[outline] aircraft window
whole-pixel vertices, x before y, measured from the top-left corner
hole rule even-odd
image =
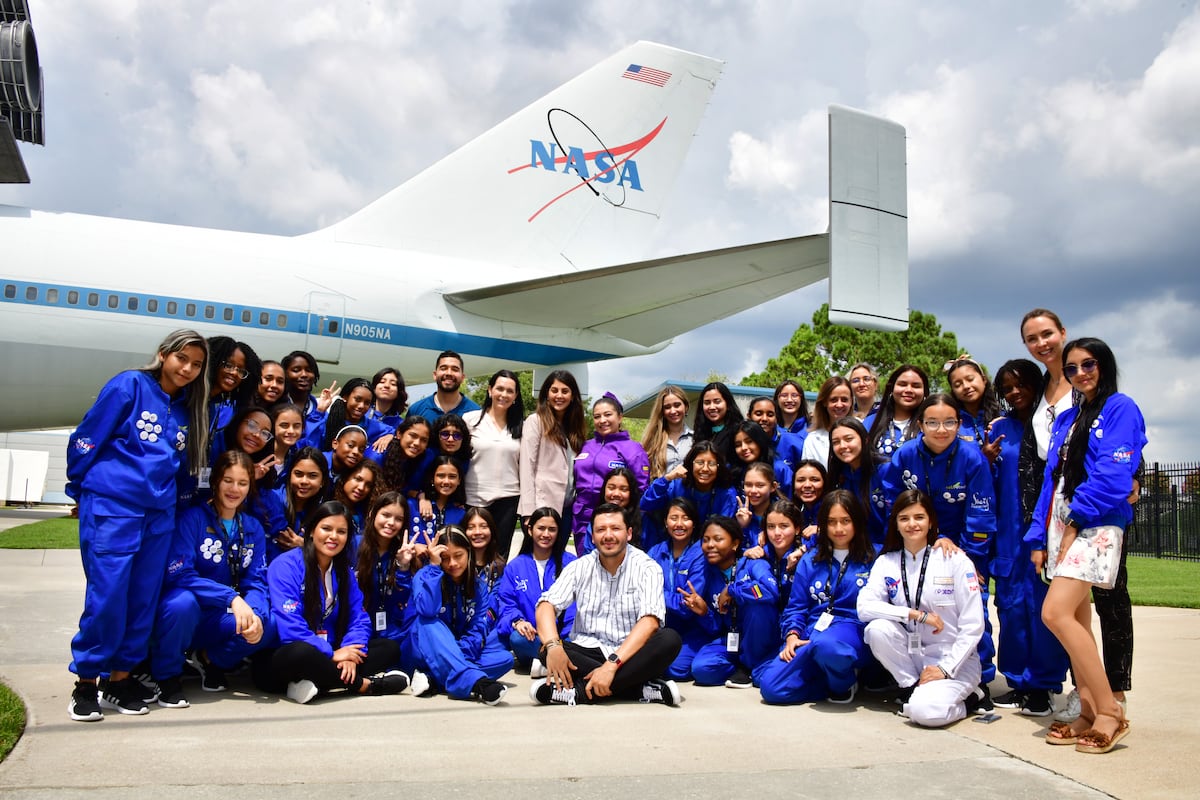
[[[13,299],[16,295],[16,289],[15,285],[7,284],[4,289],[4,297],[8,299]]]
[[[188,303],[185,308],[185,316],[192,317],[196,316],[196,306],[192,303]]]
[[[167,314],[173,316],[177,314],[178,307],[176,301],[168,301],[167,306]]]
[[[207,319],[213,319],[215,315],[215,310],[214,306],[210,305],[206,305],[204,309],[204,317]]]
[[[287,327],[287,316],[284,314],[278,314],[277,317],[277,327],[282,329]]]
[[[270,322],[270,316],[268,312],[260,312],[259,321],[259,325],[264,327],[269,326]]]
[[[337,320],[330,320],[328,326],[328,332],[331,334],[335,334],[338,332],[339,324]]]
[[[251,311],[247,310],[243,310],[241,316],[241,320],[243,324],[249,324],[252,320],[252,315]]]
[[[223,319],[226,321],[232,321],[234,316],[234,312],[232,308],[228,307],[223,307]]]
[[[130,297],[127,301],[127,306],[128,310],[132,311],[136,311],[138,308],[138,298],[134,297]]]
[[[79,301],[79,295],[78,291],[72,290],[68,292],[67,299],[68,303],[72,305],[77,305]]]
[[[57,303],[58,301],[59,293],[58,289],[51,288],[47,289],[46,298],[49,303]]]
[[[99,302],[98,294],[93,292],[88,294],[87,303],[89,306],[94,307],[98,306]]]
[[[116,295],[109,295],[107,299],[107,304],[109,308],[114,309],[119,308],[119,302],[120,298]]]
[[[158,309],[158,299],[152,298],[147,300],[146,308],[149,313],[157,313]]]
[[[38,296],[38,292],[37,287],[26,287],[26,299],[30,301],[36,301]]]

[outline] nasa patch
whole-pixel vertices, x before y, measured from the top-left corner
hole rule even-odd
[[[1132,455],[1132,448],[1128,446],[1122,446],[1115,450],[1113,453],[1112,459],[1114,463],[1123,464],[1127,464],[1131,463]]]

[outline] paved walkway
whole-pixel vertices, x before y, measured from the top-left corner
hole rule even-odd
[[[509,674],[512,687],[504,703],[495,708],[438,697],[330,698],[303,707],[255,692],[242,677],[230,692],[212,696],[187,683],[192,708],[172,711],[154,706],[147,717],[123,717],[112,712],[100,723],[73,723],[65,712],[73,680],[65,667],[82,600],[83,579],[76,551],[0,551],[0,677],[21,695],[29,706],[29,727],[0,770],[0,798],[135,798],[328,797],[332,792],[390,796],[495,798],[673,796],[823,798],[885,794],[891,797],[951,798],[1083,797],[1170,798],[1197,796],[1192,760],[1200,743],[1200,690],[1192,680],[1180,680],[1200,659],[1200,611],[1136,607],[1135,691],[1130,696],[1131,735],[1108,756],[1092,757],[1043,744],[1044,721],[1001,710],[1001,720],[988,726],[966,720],[939,732],[916,729],[876,703],[768,707],[753,692],[683,685],[684,703],[678,708],[632,704],[571,708],[533,706],[528,699],[528,677]]]

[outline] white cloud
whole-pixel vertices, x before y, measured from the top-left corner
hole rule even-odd
[[[1130,12],[1139,5],[1140,0],[1069,0],[1070,6],[1084,18],[1118,15]]]
[[[1069,166],[1083,175],[1093,179],[1134,178],[1158,190],[1174,194],[1193,192],[1200,179],[1200,40],[1200,10],[1181,22],[1156,58],[1139,79],[1130,81],[1069,80],[1047,91],[1042,98],[1041,121],[1035,129],[1062,148]]]

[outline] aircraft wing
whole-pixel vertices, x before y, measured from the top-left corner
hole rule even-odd
[[[829,276],[829,236],[821,234],[620,265],[448,294],[446,301],[469,313],[500,320],[531,320],[548,327],[574,327],[594,330],[645,346],[655,345],[706,323],[743,311]]]

